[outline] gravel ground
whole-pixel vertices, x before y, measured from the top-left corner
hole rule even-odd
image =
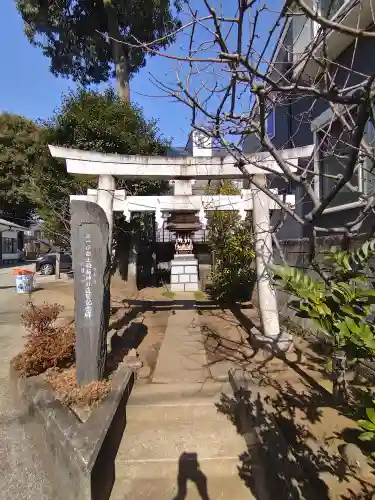
[[[9,379],[9,360],[22,349],[25,333],[20,324],[20,315],[23,306],[27,300],[27,296],[17,295],[13,287],[14,278],[11,274],[12,269],[2,268],[0,272],[0,404],[0,500],[55,500],[58,496],[54,493],[52,485],[42,468],[34,447],[24,430],[21,419],[25,417],[15,405]],[[41,291],[35,293],[35,297],[39,293],[38,302],[46,299],[45,294],[50,295],[51,291],[45,292]]]

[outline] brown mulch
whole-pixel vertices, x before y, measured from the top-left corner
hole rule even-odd
[[[165,288],[162,287],[158,288],[145,288],[138,291],[116,288],[112,289],[112,305],[115,311],[111,323],[111,327],[119,331],[126,346],[130,349],[136,349],[140,360],[143,365],[139,372],[137,383],[150,383],[155,369],[160,348],[163,341],[171,308],[172,299],[168,299],[165,295]]]
[[[47,371],[44,375],[45,380],[52,386],[59,400],[69,407],[75,407],[92,408],[100,405],[101,402],[111,389],[111,378],[96,382],[92,382],[81,387],[77,387],[76,376],[76,367],[75,366],[63,370],[54,368]]]
[[[252,353],[248,340],[249,334],[247,327],[246,320],[250,319],[251,323],[258,323],[258,312],[249,304],[240,309],[241,315],[239,320],[237,310],[224,307],[223,308],[211,309],[202,305],[199,312],[200,316],[200,323],[206,351],[207,359],[210,364],[226,360],[236,364],[247,364],[248,360]],[[246,317],[244,321],[241,316]]]

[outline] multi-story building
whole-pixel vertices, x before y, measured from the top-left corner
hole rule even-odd
[[[365,78],[375,72],[375,37],[352,37],[339,31],[327,29],[322,35],[319,24],[305,15],[289,0],[284,7],[284,25],[277,43],[269,69],[269,74],[275,81],[279,75],[291,82],[296,81],[317,84],[323,71],[329,72],[331,80],[339,89],[348,88],[348,95]],[[333,178],[344,170],[348,139],[348,132],[334,113],[328,99],[295,92],[284,93],[280,96],[276,92],[274,102],[267,119],[267,132],[273,143],[279,149],[293,148],[315,144],[314,158],[309,160],[314,173],[313,187],[316,194],[323,197],[330,191],[337,180]],[[340,226],[355,219],[364,203],[359,196],[374,190],[375,184],[375,174],[372,161],[368,157],[358,167],[351,181],[357,191],[346,186],[337,194],[318,221],[318,225],[324,227]],[[330,20],[358,30],[371,30],[374,23],[374,0],[305,0],[305,3]],[[300,238],[309,234],[309,228],[301,226],[289,216],[280,233],[281,239]],[[307,213],[311,208],[311,202],[301,187],[290,184],[286,188],[296,195],[296,211],[301,214]],[[259,140],[254,136],[249,136],[245,142],[244,149],[247,154],[260,149]],[[368,121],[364,137],[366,141],[371,147],[375,142],[375,134],[373,126]],[[325,70],[318,64],[318,60],[330,62]],[[346,109],[345,114],[350,115],[351,110]],[[345,116],[350,122],[351,116]]]

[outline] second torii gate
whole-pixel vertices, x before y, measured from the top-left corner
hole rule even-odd
[[[113,211],[122,211],[128,220],[132,212],[155,211],[157,223],[162,221],[161,215],[163,211],[183,210],[199,212],[201,221],[205,223],[205,212],[215,210],[238,210],[242,218],[251,210],[254,230],[258,294],[262,325],[266,342],[280,343],[280,329],[275,291],[272,286],[267,268],[272,261],[272,242],[270,222],[270,211],[279,208],[278,204],[252,182],[250,190],[242,190],[240,195],[197,196],[192,194],[191,179],[240,179],[245,177],[236,165],[235,159],[230,156],[224,158],[210,157],[169,157],[132,155],[128,156],[98,153],[50,146],[52,156],[65,159],[68,173],[99,175],[98,190],[88,190],[87,195],[70,197],[74,199],[83,199],[94,202],[101,206],[107,216],[111,234],[113,225]],[[126,197],[125,190],[115,190],[115,177],[120,178],[174,180],[174,196],[134,196]],[[266,173],[282,172],[269,153],[259,153],[248,158],[248,164],[245,166],[246,178],[255,178],[258,186],[266,186]],[[313,150],[313,145],[280,152],[292,168],[297,166],[299,158],[311,157]],[[282,201],[294,206],[294,196],[290,195]]]

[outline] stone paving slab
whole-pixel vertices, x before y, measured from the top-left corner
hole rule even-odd
[[[219,412],[215,405],[222,393],[229,393],[229,385],[210,382],[203,384],[152,384],[135,388],[129,399],[127,407],[127,426],[116,459],[116,480],[110,500],[126,500],[134,497],[141,500],[152,499],[185,500],[224,500],[234,498],[238,500],[255,500],[251,492],[238,472],[247,466],[246,446],[245,442],[225,415]],[[203,488],[199,493],[197,485]],[[178,478],[180,472],[180,489]]]
[[[240,457],[246,457],[246,442],[226,416],[219,412],[215,404],[223,394],[232,394],[228,382],[213,382],[207,369],[207,359],[194,298],[181,295],[176,298],[176,308],[170,312],[166,333],[158,358],[152,384],[135,386],[127,404],[127,425],[116,458],[116,479],[110,500],[140,499],[199,500],[222,500],[232,498],[238,500],[255,500],[238,471],[247,466]]]
[[[179,300],[179,308],[170,313],[163,343],[159,352],[158,361],[153,378],[153,382],[176,383],[203,382],[209,378],[209,372],[206,367],[207,363],[206,353],[203,343],[203,338],[200,327],[198,314],[190,301],[180,304]]]
[[[199,457],[207,459],[230,457],[236,457],[246,450],[243,438],[237,434],[234,427],[223,414],[217,411],[213,400],[208,398],[200,403],[190,404],[184,404],[184,400],[176,395],[175,404],[163,405],[146,405],[127,408],[127,414],[128,424],[125,432],[126,442],[122,443],[115,463],[124,463],[130,458],[140,460],[158,460],[173,459],[177,461],[183,452],[191,450],[198,453]]]
[[[203,460],[198,458],[199,468],[190,471],[188,467],[185,473],[186,480],[180,481],[180,489],[178,485],[178,461],[149,463],[141,462],[129,462],[126,466],[126,474],[122,475],[111,495],[111,500],[126,500],[130,499],[149,500],[222,500],[255,500],[255,498],[245,485],[243,480],[238,477],[238,468],[242,465],[239,459]],[[197,482],[201,488],[201,492],[198,491]]]
[[[170,383],[166,384],[160,383],[161,384],[154,383],[141,385],[137,385],[135,390],[133,390],[129,398],[127,407],[132,407],[138,405],[174,405],[177,399],[182,399],[185,405],[198,404],[205,400],[213,401],[217,401],[223,393],[227,395],[232,395],[232,389],[228,381],[218,383],[209,380],[206,382],[197,384],[197,383],[174,384]]]

